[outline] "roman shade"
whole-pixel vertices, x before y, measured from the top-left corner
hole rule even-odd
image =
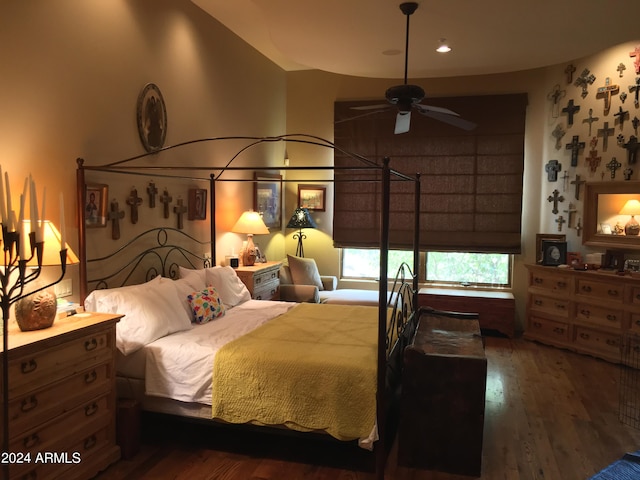
[[[410,133],[394,135],[395,110],[356,117],[361,111],[351,110],[352,106],[371,104],[373,102],[335,102],[335,143],[348,151],[355,151],[382,165],[383,157],[390,157],[390,168],[411,175],[419,174],[421,182],[420,209],[420,244],[422,250],[509,253],[520,253],[520,244],[525,123],[527,100],[526,94],[427,99],[422,103],[449,108],[478,125],[473,131],[465,131],[423,116],[414,110],[412,114]],[[339,170],[335,172],[334,243],[335,247],[378,247],[381,193],[374,180],[377,173]],[[390,244],[392,248],[410,249],[413,236],[413,221],[414,201],[412,187],[408,182],[391,182]],[[336,167],[358,166],[357,161],[335,150]]]

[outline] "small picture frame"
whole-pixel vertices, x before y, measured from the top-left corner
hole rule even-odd
[[[563,234],[536,234],[536,263],[542,263],[543,257],[542,241],[544,240],[561,241],[565,241],[567,237]]]
[[[612,234],[612,230],[610,224],[606,223],[601,223],[601,233],[606,235],[610,235]]]
[[[85,191],[85,198],[84,215],[85,227],[89,228],[100,227],[106,227],[107,223],[108,184],[87,184]]]
[[[207,213],[207,189],[189,189],[188,196],[188,213],[187,211],[188,220],[205,220]]]
[[[258,263],[266,263],[267,259],[265,255],[260,248],[258,244],[255,244],[255,262]]]
[[[311,211],[325,211],[326,205],[325,206],[326,187],[321,185],[308,185],[298,184],[298,204],[300,208],[305,208]]]
[[[582,256],[580,252],[567,252],[567,256],[566,263],[571,266],[574,267],[583,266],[583,261]]]
[[[542,261],[542,265],[549,266],[565,265],[567,261],[567,243],[553,240],[542,240],[542,247],[543,254]]]
[[[625,262],[624,259],[624,252],[615,250],[606,250],[603,261],[602,269],[610,270],[623,271]]]

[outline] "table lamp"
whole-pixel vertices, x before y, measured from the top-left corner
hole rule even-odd
[[[262,218],[259,213],[251,210],[252,211],[245,211],[238,220],[231,231],[234,233],[240,233],[247,234],[247,244],[242,254],[243,265],[248,266],[254,265],[256,257],[256,251],[253,239],[253,235],[260,234],[268,234],[269,230],[266,226]]]
[[[636,215],[640,215],[640,201],[633,199],[629,199],[625,204],[618,214],[623,215],[629,215],[631,216],[630,220],[626,223],[625,228],[625,235],[636,236],[640,234],[640,225],[634,217]]]

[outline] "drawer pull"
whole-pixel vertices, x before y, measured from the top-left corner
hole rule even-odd
[[[89,351],[93,350],[97,348],[98,344],[97,340],[94,338],[90,339],[92,340],[85,341],[85,350],[87,351]]]
[[[566,305],[562,304],[555,304],[556,308],[560,310],[564,310],[566,307]]]
[[[276,278],[278,274],[276,272],[272,272],[271,276],[271,280],[272,279]]]
[[[94,415],[98,411],[99,407],[98,406],[95,402],[90,405],[87,405],[85,408],[85,416],[89,417],[90,416]]]
[[[534,322],[533,325],[535,328],[541,328],[542,326],[543,325],[539,322]]]
[[[542,306],[543,304],[544,303],[540,300],[535,300],[534,303],[536,306]]]
[[[259,277],[255,279],[254,280],[255,285],[258,285],[262,282],[262,278]]]
[[[84,380],[86,384],[90,384],[97,380],[98,376],[96,371],[94,370],[89,373],[85,374]]]
[[[612,339],[607,339],[606,342],[607,345],[612,346],[617,346],[618,342],[616,340]]]
[[[553,329],[554,333],[555,333],[563,335],[565,333],[565,329],[560,327],[557,327]]]
[[[30,373],[36,370],[37,368],[37,362],[33,359],[32,359],[27,362],[22,362],[21,365],[21,372],[24,374]]]
[[[533,278],[534,283],[538,284],[542,284],[543,283],[543,279],[539,277],[534,277],[534,280]],[[640,294],[638,296],[640,299]]]
[[[33,434],[29,436],[25,438],[24,437],[23,444],[24,448],[29,449],[30,449],[36,446],[40,441],[40,440],[37,434]]]
[[[590,311],[588,310],[581,310],[580,313],[584,316],[588,318],[590,315]]]
[[[582,339],[587,340],[590,338],[590,335],[585,333],[581,333],[580,336]]]
[[[95,435],[93,435],[84,440],[84,450],[88,450],[92,448],[96,445],[97,441],[97,439]]]
[[[32,396],[27,399],[23,399],[20,407],[21,411],[25,413],[30,411],[34,409],[38,406],[38,401],[34,394]]]
[[[638,294],[635,295],[636,300],[640,300],[640,293]]]
[[[590,293],[592,291],[591,287],[587,285],[583,285],[581,288],[582,291],[585,292]]]
[[[607,293],[611,296],[619,296],[619,294],[618,290],[609,289]]]
[[[561,281],[557,282],[557,284],[558,288],[562,288],[562,289],[566,288],[567,284],[567,283],[563,281]]]
[[[612,321],[617,321],[617,319],[616,315],[610,314],[609,314],[606,316],[607,320]]]

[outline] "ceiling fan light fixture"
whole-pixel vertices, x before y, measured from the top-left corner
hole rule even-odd
[[[445,38],[441,38],[439,44],[438,48],[435,50],[439,53],[447,53],[451,51],[451,48],[447,43]]]

